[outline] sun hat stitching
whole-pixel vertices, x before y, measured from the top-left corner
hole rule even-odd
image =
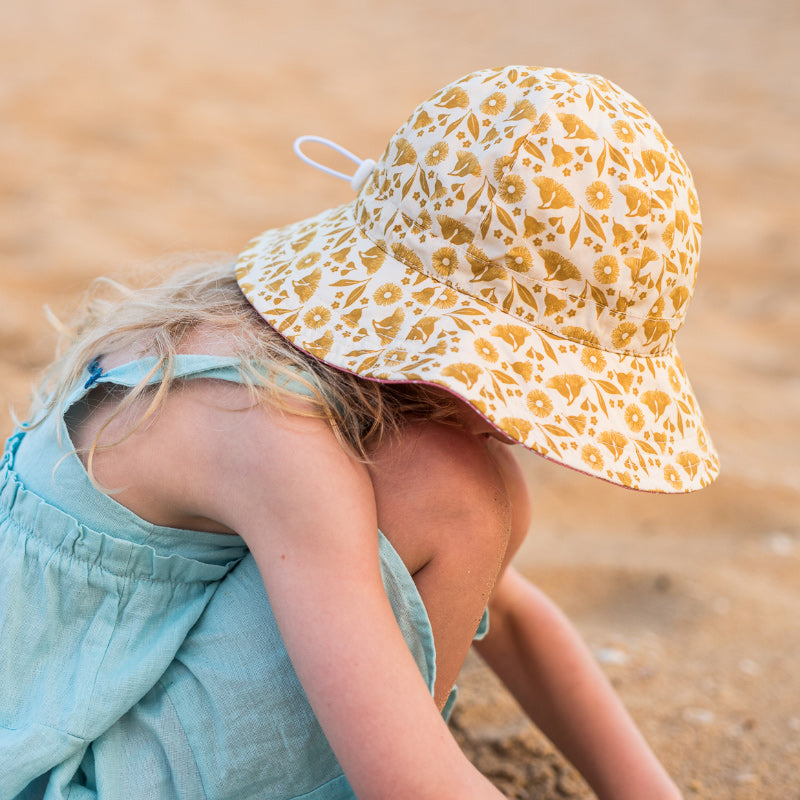
[[[592,304],[596,309],[604,310],[615,318],[620,320],[629,319],[639,322],[644,322],[650,319],[672,322],[674,318],[670,317],[659,317],[643,316],[627,312],[618,311],[607,306],[601,306],[593,300],[575,295],[563,288],[554,286],[552,290],[561,294],[576,302],[581,301]],[[534,131],[540,120],[554,108],[558,108],[558,100],[564,95],[573,95],[580,96],[575,87],[568,83],[567,88],[559,95],[550,97],[537,114],[537,121],[523,139],[532,141]],[[677,331],[673,331],[665,349],[648,354],[643,354],[628,350],[612,350],[602,347],[595,348],[614,353],[625,353],[646,358],[671,353],[674,347],[674,338]],[[648,196],[652,197],[652,186],[646,174],[641,176],[647,189]],[[649,237],[649,223],[647,223],[640,241],[645,242]],[[636,295],[635,285],[632,283],[626,296]],[[514,160],[509,167],[510,172],[517,159],[521,143],[514,156]],[[689,169],[681,157],[680,164],[688,174]],[[597,93],[597,87],[592,83],[590,91]],[[544,330],[551,331],[550,327],[544,326]],[[651,125],[646,122],[646,127],[651,130]],[[478,255],[474,260],[483,261]],[[604,142],[609,143],[603,136]],[[556,337],[560,334],[553,332]],[[482,262],[488,264],[492,262]],[[570,338],[561,336],[560,338]]]
[[[461,294],[468,296],[483,306],[511,317],[517,324],[524,324],[560,339],[573,342],[615,355],[627,355],[637,358],[649,359],[669,356],[674,350],[674,331],[668,342],[668,349],[644,353],[626,349],[614,349],[581,339],[566,336],[541,323],[524,322],[501,307],[495,306],[450,282],[446,276],[439,276],[435,278],[418,268],[390,250],[383,240],[374,240],[354,216],[355,224],[364,238],[380,249],[390,258],[402,264],[405,268],[413,270],[431,280],[437,280]],[[391,199],[383,195],[374,198],[374,202],[383,202],[391,205],[409,226],[430,235],[430,229],[411,218],[398,206],[392,203]],[[606,307],[605,311],[614,318],[622,320],[629,319],[643,322],[649,319],[659,319],[670,322],[672,318],[660,318],[642,317]],[[590,304],[599,309],[604,309],[592,300],[573,295],[565,290],[553,287],[554,291],[559,291],[574,301]],[[466,258],[469,248],[442,239]],[[470,258],[487,265],[494,264],[489,260],[484,260],[479,256],[470,254]]]
[[[645,353],[619,348],[612,349],[580,339],[573,339],[553,330],[542,321],[537,321],[534,327],[562,339],[579,343],[613,354],[624,354],[644,358],[662,357],[673,352],[676,329],[672,329],[670,335],[663,348]],[[630,320],[640,323],[655,320],[670,323],[681,320],[664,316],[655,317],[649,315],[643,316],[600,305],[590,298],[575,295],[563,288],[554,286],[553,291],[559,293],[577,303],[589,304],[599,311],[604,311],[613,319],[621,321]],[[396,214],[400,214],[409,226],[428,233],[429,228],[412,219],[386,195],[377,194],[372,202],[385,204],[394,208]],[[550,98],[537,115],[537,120],[541,120],[550,110],[558,105],[557,100],[565,95],[578,94],[574,86],[569,85],[563,92]],[[368,236],[363,227],[358,223],[360,229],[364,236],[390,257],[398,261],[408,268],[420,272],[416,268]],[[519,152],[525,141],[532,140],[537,121],[526,134],[517,138],[517,143],[509,168],[510,172],[519,155]],[[453,284],[444,275],[432,279],[439,280],[455,290],[472,298],[479,302],[486,302]],[[461,254],[467,254],[470,248],[444,240],[451,247]],[[470,259],[489,266],[493,265],[492,260],[487,260],[476,254],[470,254]],[[632,282],[624,296],[629,297],[636,295],[636,285]],[[648,191],[648,197],[652,196],[651,184],[646,175],[641,176]],[[649,234],[649,224],[646,224],[643,237],[639,240],[645,243]],[[688,173],[688,168],[681,160],[681,164]],[[488,304],[492,309],[497,307]],[[501,307],[496,309],[505,312]],[[422,272],[427,277],[432,277]],[[516,316],[515,320],[520,321]]]
[[[552,376],[545,384],[537,377],[538,385],[528,383],[529,379],[520,372],[524,383],[517,379],[516,383],[522,390],[531,385],[550,396],[559,414],[570,414],[569,406],[577,410],[570,413],[584,417],[572,402],[582,397],[585,403],[579,407],[589,414],[596,413],[598,419],[583,419],[580,429],[573,424],[572,417],[566,417],[563,421],[555,420],[570,433],[554,432],[552,423],[548,425],[548,419],[542,420],[533,418],[542,416],[531,409],[531,414],[524,412],[525,396],[517,390],[515,400],[511,390],[505,385],[500,386],[492,379],[493,365],[479,360],[471,359],[466,351],[463,356],[469,364],[451,363],[448,367],[441,351],[438,360],[434,354],[428,360],[436,363],[418,370],[414,367],[404,372],[401,365],[405,358],[392,356],[393,349],[404,350],[418,337],[411,338],[412,328],[407,324],[399,326],[387,340],[376,330],[383,342],[380,350],[386,354],[384,361],[369,359],[360,364],[362,352],[345,353],[348,337],[336,334],[336,338],[322,345],[322,339],[313,343],[307,334],[304,339],[302,331],[298,332],[296,344],[314,354],[323,359],[327,359],[327,350],[321,351],[322,346],[329,348],[333,344],[330,364],[370,379],[409,382],[435,383],[443,386],[472,404],[480,413],[484,404],[478,397],[492,398],[490,413],[498,418],[502,430],[510,426],[514,437],[545,457],[570,468],[617,484],[650,491],[673,492],[690,491],[708,484],[716,476],[718,469],[718,460],[709,439],[706,427],[676,349],[674,339],[676,329],[671,329],[676,322],[679,328],[684,316],[675,317],[673,322],[669,318],[645,316],[640,316],[598,304],[590,295],[586,297],[578,296],[558,286],[549,287],[561,297],[567,297],[584,309],[587,323],[594,309],[605,308],[607,322],[612,325],[615,320],[629,319],[633,325],[642,320],[660,320],[669,326],[655,338],[645,330],[640,342],[651,341],[650,349],[645,353],[622,350],[617,347],[609,349],[584,338],[573,338],[551,330],[542,323],[534,323],[521,312],[519,318],[499,304],[494,305],[470,293],[471,284],[469,270],[464,271],[464,288],[452,284],[446,275],[437,271],[432,264],[430,255],[440,241],[462,257],[469,253],[469,262],[503,267],[503,258],[498,249],[495,262],[469,252],[470,248],[463,240],[457,244],[451,241],[452,237],[445,239],[431,233],[435,216],[414,220],[396,204],[379,192],[368,200],[359,192],[360,197],[339,209],[335,219],[331,215],[332,209],[322,216],[328,219],[305,220],[302,228],[291,227],[295,231],[283,231],[272,237],[263,234],[252,242],[261,253],[245,254],[262,263],[272,260],[267,251],[271,249],[274,257],[277,253],[276,247],[283,251],[280,261],[284,262],[283,268],[289,268],[292,262],[302,266],[302,259],[298,260],[298,250],[306,250],[307,245],[315,244],[306,251],[316,258],[326,252],[326,260],[339,246],[358,247],[360,238],[362,244],[369,242],[390,259],[383,270],[380,266],[371,274],[367,273],[368,281],[364,284],[379,288],[382,280],[393,282],[398,278],[397,269],[405,270],[404,283],[413,278],[412,272],[426,281],[426,293],[437,286],[441,288],[437,301],[432,299],[426,304],[429,312],[436,308],[435,316],[441,321],[441,333],[440,340],[450,356],[459,356],[459,348],[452,349],[458,338],[462,336],[462,347],[472,342],[480,357],[482,352],[478,348],[481,330],[476,329],[463,340],[463,328],[456,330],[456,313],[460,308],[473,314],[483,311],[484,316],[477,327],[489,325],[494,321],[500,322],[505,329],[505,319],[513,320],[514,326],[525,332],[524,338],[533,348],[530,356],[523,356],[526,361],[535,364],[534,355],[541,360],[543,354],[556,363],[551,369],[543,373],[544,378]],[[640,428],[632,428],[627,420],[622,419],[623,411],[627,416],[628,408],[637,408],[640,403],[647,407],[654,418],[652,424],[642,433],[638,433]],[[693,190],[690,174],[686,175],[688,168],[679,153],[675,152],[668,156],[669,171],[678,181],[673,187],[677,191],[686,185],[682,176],[687,176],[689,192]],[[607,375],[600,375],[597,369],[592,370],[598,375],[591,375],[579,365],[580,360],[590,370],[584,359],[587,351],[607,354],[611,361]],[[591,84],[589,88],[601,102],[605,102],[600,90],[613,90],[618,93],[620,88],[603,78],[603,85],[596,89],[597,76],[584,76],[577,74],[577,78],[586,77]],[[646,110],[633,98],[634,117],[642,120],[646,127],[658,134],[657,122],[654,127],[649,123],[654,122]],[[424,239],[430,236],[429,243],[422,248],[426,253],[423,261],[414,257],[419,251],[418,245],[410,248],[404,242],[416,236]],[[581,382],[585,389],[564,385],[560,387],[551,383],[569,378],[572,371],[584,376]],[[493,341],[507,358],[517,352],[522,342],[516,343],[500,336],[512,349],[500,348],[500,341]],[[271,318],[276,326],[282,315],[286,317],[288,310],[282,312],[276,308],[276,314],[269,314],[269,308],[265,308],[262,314],[269,323]],[[690,208],[691,225],[694,229],[695,253],[698,240],[699,224],[695,209]],[[636,174],[635,186],[641,177],[646,179],[638,185],[651,197],[649,175]],[[568,87],[557,86],[559,98],[578,92],[568,80]],[[462,214],[452,218],[452,222],[469,230],[476,231],[473,222],[464,224]],[[663,337],[669,336],[668,349],[654,351],[651,346]],[[419,296],[417,300],[414,316],[425,314],[424,296]],[[258,292],[269,306],[268,298],[263,297],[266,278],[255,277],[256,285],[252,287],[253,291],[260,284],[262,291]],[[515,158],[504,166],[506,172],[515,170],[520,152],[518,147]],[[512,143],[520,142],[519,148],[531,139],[532,131],[528,131]],[[506,283],[513,293],[516,282],[513,269],[507,271],[513,274]],[[370,208],[373,201],[381,203],[385,213],[377,214],[375,209]],[[619,388],[614,392],[606,388],[605,376]],[[411,348],[418,357],[425,354],[415,341]],[[630,300],[632,291],[640,285],[632,281],[625,295]],[[480,71],[463,77],[456,85],[481,75]],[[560,76],[557,69],[550,78],[551,83],[560,84]],[[378,183],[374,180],[368,184],[367,195],[378,188]],[[652,213],[644,230],[649,234],[654,222]],[[517,244],[532,247],[531,238],[523,238]],[[492,180],[490,168],[485,177],[490,183],[486,190],[488,198]],[[452,87],[446,87],[430,100],[448,96],[442,94]],[[460,375],[455,373],[467,366],[476,371],[474,375],[469,370]],[[399,231],[389,232],[390,227],[403,220],[404,226],[397,225]],[[551,348],[564,354],[563,360],[549,352]],[[618,374],[615,378],[611,373],[621,369],[628,372],[627,376]],[[380,235],[382,226],[386,226],[386,235],[390,245]],[[446,293],[452,292],[445,306],[440,305]],[[379,344],[370,334],[364,344],[371,340],[373,345]],[[461,304],[456,308],[454,298],[461,297]],[[512,152],[508,150],[497,155],[508,157]],[[636,240],[640,245],[647,240],[637,236]],[[596,430],[582,430],[587,423]],[[592,395],[592,384],[597,392],[596,401]],[[490,83],[491,76],[483,79],[482,84]],[[627,170],[633,180],[633,168],[629,166]],[[290,339],[294,340],[282,325],[281,328]],[[517,423],[525,422],[525,428],[518,428]],[[521,297],[520,307],[524,310],[525,302]],[[667,256],[660,250],[661,262]],[[410,295],[406,293],[406,299],[411,306]],[[623,451],[620,440],[627,442]],[[508,416],[499,419],[504,410]],[[351,347],[359,340],[350,340]],[[574,432],[567,426],[567,422],[574,427]],[[512,416],[515,412],[519,412],[520,418]],[[612,143],[606,139],[606,144],[613,148]],[[309,253],[318,248],[323,252]],[[427,226],[423,223],[428,219],[432,220]],[[424,285],[418,280],[414,285],[419,286]],[[586,325],[587,330],[593,330],[592,325]],[[417,167],[424,169],[422,163],[418,162]],[[288,251],[290,243],[295,252]],[[662,416],[669,406],[672,410]],[[496,191],[494,186],[489,202]],[[632,392],[629,384],[634,379]],[[349,265],[348,274],[355,265]],[[536,341],[541,343],[542,350],[537,346]],[[649,394],[654,396],[649,400],[645,398]],[[543,68],[526,68],[536,71]],[[405,259],[413,260],[417,264],[411,263]],[[595,405],[595,401],[600,405],[599,410]],[[626,424],[632,433],[627,433]],[[550,106],[556,100],[553,96]],[[542,114],[548,109],[542,107]],[[309,240],[306,230],[312,236]],[[575,329],[574,334],[579,335],[579,331]],[[546,287],[540,280],[541,288]],[[487,162],[485,170],[491,166]],[[316,228],[316,236],[311,232]],[[643,377],[646,383],[641,386]],[[435,292],[430,298],[438,296]],[[273,278],[279,273],[272,273]],[[637,293],[632,293],[635,300]],[[444,371],[443,366],[451,371]],[[478,378],[479,372],[484,377]],[[263,247],[257,248],[259,242]],[[567,439],[559,438],[568,435]],[[407,323],[412,321],[406,317]],[[249,265],[245,272],[249,272]],[[571,332],[567,326],[567,333]],[[523,352],[519,351],[520,358]]]
[[[538,434],[529,435],[523,443],[526,447],[549,459],[582,473],[629,488],[641,488],[618,483],[608,476],[608,471],[616,471],[617,477],[621,475],[618,468],[606,467],[606,475],[599,471],[603,466],[597,468],[590,466],[585,457],[587,450],[593,450],[599,455],[602,463],[605,454],[598,447],[603,443],[596,437],[589,442],[584,442],[580,450],[581,456],[587,466],[581,466],[563,461],[564,455],[552,440],[553,432],[548,429],[548,424],[537,420],[529,420],[532,427],[538,430]],[[712,471],[716,462],[707,445],[702,444],[703,454],[697,454],[692,449],[684,450],[680,448],[690,446],[691,442],[688,431],[694,428],[701,430],[703,425],[695,426],[693,418],[687,421],[687,432],[669,442],[659,443],[657,439],[650,440],[651,431],[645,431],[643,437],[638,437],[632,433],[623,434],[638,452],[638,447],[649,447],[647,451],[657,458],[665,456],[664,448],[669,445],[670,453],[679,457],[688,453],[697,457],[698,461],[693,467],[695,472],[701,462]],[[411,378],[407,376],[395,379],[386,376],[362,375],[366,379],[387,383],[399,381],[411,383],[419,383],[438,386],[460,397],[467,399],[463,391],[442,381],[441,377],[421,377]],[[673,466],[672,471],[678,483],[665,476],[669,469],[669,465],[663,468],[665,480],[680,491],[687,491],[679,488],[684,480]],[[479,413],[492,424],[502,430],[502,420],[481,410],[476,408]],[[636,397],[628,402],[626,408],[642,402],[641,398]],[[504,399],[502,389],[497,389],[496,399],[502,403]],[[688,401],[693,411],[701,417],[690,395]],[[589,383],[598,384],[602,382],[599,378],[586,377]],[[491,372],[491,368],[480,364],[479,369],[484,373]],[[688,380],[679,363],[675,363],[674,368],[683,373],[684,379]],[[681,464],[689,477],[693,477],[689,469]],[[650,489],[647,491],[663,491],[663,489]],[[440,317],[450,317],[446,313]],[[681,400],[674,400],[680,404]]]
[[[679,458],[684,452],[699,458],[697,464],[692,463],[692,470],[678,462],[686,472],[690,482],[688,489],[683,483],[684,479],[674,466],[658,467],[662,472],[662,477],[658,478],[649,471],[643,473],[646,479],[630,487],[650,491],[665,492],[665,482],[672,487],[669,491],[689,491],[708,484],[716,473],[718,463],[707,445],[702,444],[703,455],[696,453],[690,437],[685,433],[679,439],[675,439],[670,443],[649,438],[646,431],[643,438],[625,434],[635,451],[628,454],[629,459],[638,459],[642,468],[648,470],[641,458],[645,457],[654,469],[653,458],[662,459],[668,457],[663,448],[669,445],[671,457],[677,450]],[[612,467],[610,461],[602,473],[585,460],[595,451],[602,458],[607,458],[606,454],[600,448],[603,444],[596,436],[589,442],[585,442],[580,451],[584,464],[572,463],[558,445],[551,440],[552,433],[543,422],[531,419],[528,423],[539,433],[527,436],[522,440],[526,446],[547,458],[578,471],[616,484],[625,486],[619,469],[625,466]],[[349,220],[338,219],[335,233],[340,234],[353,231],[359,227],[353,216],[353,204],[346,204],[334,210],[340,217],[343,213]],[[470,401],[462,388],[452,384],[448,385],[441,380],[421,375],[415,378],[405,375],[394,379],[404,382],[431,383],[445,387],[459,396]],[[704,428],[700,414],[690,394],[687,399],[691,409],[683,409],[685,413],[690,415],[686,421],[689,429],[696,428],[699,434],[703,434]],[[663,367],[656,368],[658,359],[641,358],[631,355],[631,359],[643,362],[640,371],[645,369],[656,378],[657,371],[664,371]],[[387,381],[394,381],[388,376],[368,375],[352,366],[339,365],[340,367],[366,378]],[[672,358],[673,362],[669,369],[676,369],[687,379],[675,353]],[[698,485],[694,477],[700,463],[704,466],[704,477]],[[573,353],[576,346],[585,346],[584,342],[570,342]],[[632,398],[628,405],[642,402],[642,398]],[[484,373],[491,368],[480,364],[479,369]],[[530,331],[543,338],[544,334],[534,329]],[[501,402],[504,394],[501,390],[496,399]],[[587,376],[588,382],[595,384],[595,378]],[[643,456],[640,448],[645,448],[644,453],[651,453],[651,456]],[[698,423],[692,418],[693,414],[698,416]],[[440,318],[451,316],[439,313]],[[404,263],[392,255],[391,259]],[[689,448],[685,451],[680,450],[681,446]],[[609,471],[613,471],[618,479],[611,475]],[[702,435],[703,442],[707,441],[707,437]],[[502,423],[502,420],[497,420],[494,424]],[[620,459],[615,456],[615,464]],[[620,357],[620,361],[628,359]],[[368,236],[366,241],[372,241]],[[336,362],[329,362],[336,366]]]
[[[646,174],[639,177],[647,188],[648,197],[651,201],[653,192],[650,182]],[[650,227],[650,220],[646,223],[644,223],[644,234],[639,240],[645,243],[649,237]],[[633,275],[631,275],[631,284],[627,294],[624,296],[628,297],[635,296],[636,292],[636,285],[633,281]],[[642,256],[639,252],[637,262],[638,262],[637,267],[641,262]],[[643,317],[639,319],[647,319],[650,317]]]

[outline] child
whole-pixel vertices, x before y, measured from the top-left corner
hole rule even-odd
[[[603,78],[558,70],[511,67],[474,73],[445,88],[417,109],[391,140],[379,163],[355,159],[354,202],[255,239],[234,266],[192,264],[153,288],[93,299],[70,347],[51,370],[38,408],[8,442],[3,467],[0,594],[0,798],[488,798],[501,796],[463,757],[445,727],[453,683],[474,636],[479,650],[533,719],[584,775],[600,799],[680,797],[562,614],[509,565],[533,515],[510,445],[519,443],[559,463],[631,488],[665,492],[692,491],[714,480],[718,463],[672,340],[684,317],[695,279],[701,230],[697,203],[687,166],[642,105]]]

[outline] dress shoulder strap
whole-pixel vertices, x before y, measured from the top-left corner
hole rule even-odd
[[[135,386],[152,372],[147,382],[150,386],[159,383],[164,377],[162,368],[155,369],[158,359],[154,357],[145,357],[104,371],[98,357],[88,364],[85,373],[86,379],[75,386],[65,402],[65,409],[77,402],[95,386],[102,384],[112,384],[129,387]],[[172,376],[179,379],[214,378],[239,383],[243,383],[239,357],[186,354],[179,354],[174,358]]]
[[[240,360],[236,357],[187,354],[180,354],[175,357],[173,364],[172,377],[177,379],[214,378],[241,383]],[[148,384],[157,384],[164,379],[163,368],[154,369],[159,360],[154,357],[147,357],[103,371],[97,359],[88,366],[89,376],[83,388],[88,389],[96,384],[109,383],[132,387],[136,385],[150,373]]]
[[[133,387],[146,378],[149,385],[154,385],[162,381],[164,377],[163,368],[155,369],[159,359],[154,357],[147,357],[106,370],[103,370],[98,358],[91,362],[87,367],[85,383],[77,385],[67,403],[67,407],[77,401],[94,386],[100,384],[112,384]],[[179,354],[174,357],[172,368],[172,379],[212,378],[237,383],[244,383],[241,369],[241,360],[235,356],[223,356],[199,354]],[[312,377],[304,373],[297,373],[298,380],[284,377],[279,379],[286,389],[308,396],[313,394],[308,381],[314,382]]]

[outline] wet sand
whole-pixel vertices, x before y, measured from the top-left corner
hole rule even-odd
[[[551,6],[520,2],[362,3],[297,0],[293,4],[164,0],[29,0],[0,8],[0,433],[11,431],[10,402],[23,410],[30,385],[50,356],[55,338],[44,320],[43,305],[66,315],[91,277],[102,274],[131,275],[170,251],[191,249],[236,252],[256,233],[350,199],[349,187],[297,163],[290,149],[294,136],[312,132],[334,139],[364,157],[376,157],[413,107],[442,85],[473,69],[510,63],[541,64],[604,74],[633,93],[652,111],[693,169],[702,205],[705,231],[699,281],[679,346],[722,460],[723,474],[711,488],[685,498],[642,495],[603,484],[527,455],[523,457],[534,498],[534,526],[517,564],[569,612],[648,737],[689,798],[781,799],[800,798],[800,624],[800,458],[800,293],[796,252],[800,249],[800,156],[796,145],[800,116],[800,6],[782,0],[630,3],[568,0]],[[472,759],[511,797],[541,800],[592,795],[521,716],[476,658],[465,669],[454,730]]]

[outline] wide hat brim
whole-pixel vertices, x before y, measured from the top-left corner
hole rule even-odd
[[[264,319],[295,346],[328,364],[372,380],[439,385],[466,401],[504,434],[538,454],[579,471],[625,487],[664,493],[688,492],[708,485],[718,473],[718,461],[702,416],[677,351],[655,357],[620,354],[525,324],[509,313],[408,266],[366,235],[357,220],[355,201],[257,237],[239,257],[236,272],[245,295]]]
[[[638,100],[600,76],[539,67],[513,66],[472,73],[443,88],[418,107],[395,134],[377,164],[363,162],[350,183],[359,194],[354,202],[258,237],[239,258],[236,272],[243,291],[264,319],[296,346],[331,365],[373,380],[438,385],[462,398],[506,435],[545,457],[616,484],[644,490],[675,493],[704,487],[717,475],[718,461],[674,343],[695,286],[702,228],[693,180],[683,158]]]

